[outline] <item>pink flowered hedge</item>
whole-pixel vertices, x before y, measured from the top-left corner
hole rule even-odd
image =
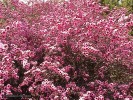
[[[11,98],[6,98],[6,95],[31,95],[33,100],[102,100],[129,100],[133,99],[133,37],[129,35],[129,33],[133,27],[133,15],[127,13],[126,9],[123,8],[119,9],[115,9],[111,11],[106,7],[102,6],[95,0],[71,0],[67,2],[58,3],[46,2],[40,2],[30,6],[17,1],[17,0],[12,1],[8,4],[0,4],[0,20],[5,20],[0,30],[0,100],[11,100]],[[21,98],[14,99],[12,100],[21,100]]]

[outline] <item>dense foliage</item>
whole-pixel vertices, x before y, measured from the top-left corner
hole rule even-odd
[[[129,33],[133,26],[133,14],[127,14],[127,10],[123,8],[110,11],[108,7],[102,6],[95,0],[71,0],[68,2],[57,3],[49,2],[39,2],[29,6],[20,2],[16,0],[12,0],[7,4],[0,3],[0,17],[4,24],[1,25],[0,36],[0,100],[1,100],[4,95],[20,95],[18,94],[32,95],[32,98],[42,100],[128,100],[133,99],[133,37],[129,35]]]
[[[126,7],[129,11],[133,12],[133,0],[100,0],[101,3],[105,5],[107,5],[107,4],[111,7],[109,8],[120,7]]]

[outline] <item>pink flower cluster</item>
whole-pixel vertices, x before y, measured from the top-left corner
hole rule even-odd
[[[0,16],[3,16],[5,22],[0,30],[0,100],[6,99],[3,95],[21,95],[19,94],[31,95],[33,99],[46,100],[129,100],[133,99],[133,82],[132,84],[133,77],[131,76],[133,73],[133,37],[129,35],[129,33],[133,26],[133,14],[127,14],[127,10],[123,8],[119,9],[115,9],[111,11],[106,7],[100,5],[97,0],[70,0],[66,2],[59,3],[47,2],[42,2],[36,3],[31,6],[16,1],[20,0],[10,0],[10,4],[6,5],[2,5],[0,2]],[[112,75],[115,68],[117,72],[117,68],[126,69],[121,73],[128,76],[129,80],[121,82],[113,80]]]

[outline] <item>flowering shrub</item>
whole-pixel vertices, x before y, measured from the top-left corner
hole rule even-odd
[[[6,21],[2,27],[0,31],[0,91],[0,99],[2,99],[4,95],[17,95],[21,94],[30,95],[35,99],[46,100],[128,100],[133,99],[133,82],[132,84],[133,76],[133,38],[128,34],[133,26],[133,14],[126,15],[126,9],[123,8],[115,10],[109,11],[108,7],[102,6],[94,0],[71,0],[67,2],[60,3],[44,2],[35,3],[34,5],[30,6],[24,4],[16,1],[11,1],[11,4],[7,6],[1,4],[0,13]]]

